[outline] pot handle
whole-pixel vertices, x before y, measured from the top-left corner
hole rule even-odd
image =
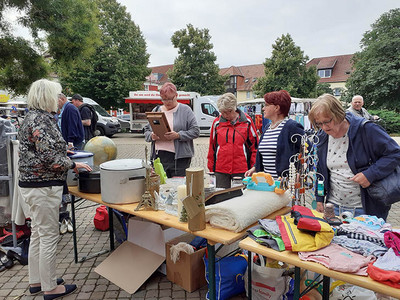
[[[129,181],[134,180],[145,179],[145,177],[143,176],[132,176],[134,177],[123,178],[120,180],[120,184],[125,184]]]

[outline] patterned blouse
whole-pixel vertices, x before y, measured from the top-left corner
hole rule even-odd
[[[347,133],[342,138],[334,138],[329,135],[327,161],[327,166],[331,174],[330,179],[331,190],[329,198],[329,201],[337,205],[360,208],[362,207],[361,200],[361,193],[359,184],[349,179],[354,176],[354,175],[349,166],[347,160],[347,153],[349,141]]]
[[[26,116],[22,125],[18,133],[18,139],[20,143],[19,150],[19,187],[35,187],[58,186],[63,185],[66,178],[67,170],[73,167],[73,162],[67,157],[66,148],[66,143],[58,129],[57,124],[52,114],[48,112],[40,110],[30,110]]]

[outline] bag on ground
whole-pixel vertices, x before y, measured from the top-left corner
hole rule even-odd
[[[105,231],[109,229],[109,217],[107,207],[103,205],[99,206],[101,207],[96,208],[96,213],[94,217],[94,225],[96,229],[103,231]]]
[[[259,254],[260,261],[260,265],[254,262],[252,253],[251,261],[252,261],[251,265],[252,285],[251,283],[252,291],[252,299],[257,300],[263,300],[267,299],[272,300],[276,300],[287,299],[285,294],[289,291],[290,283],[290,277],[282,275],[286,269],[284,268],[278,268],[266,267],[266,265],[263,256]],[[248,276],[247,271],[245,277],[245,282],[246,294],[248,294]]]
[[[222,300],[229,299],[234,296],[242,293],[245,291],[244,284],[244,275],[247,267],[247,263],[246,259],[242,256],[229,256],[220,259],[216,258],[215,267],[216,299],[217,300]],[[205,264],[206,272],[206,278],[209,285],[208,270],[208,260],[205,255],[203,258]],[[207,292],[206,299],[210,299],[209,296],[209,292]]]

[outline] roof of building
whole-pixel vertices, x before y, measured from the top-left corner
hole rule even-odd
[[[171,65],[166,65],[151,67],[152,70],[150,75],[148,76],[148,80],[153,81],[154,81],[158,84],[161,85],[168,81],[167,71],[172,70],[174,66],[174,64],[169,64]],[[160,74],[161,77],[156,77],[155,74]]]
[[[314,58],[307,63],[307,67],[314,65],[316,66],[317,70],[326,69],[332,69],[332,73],[331,77],[327,78],[320,78],[319,83],[327,82],[325,83],[340,82],[345,82],[349,77],[352,71],[352,64],[351,60],[354,54],[350,54],[348,55],[342,55],[326,57]]]
[[[265,75],[264,68],[264,64],[255,64],[235,67],[237,66],[232,66],[228,68],[221,68],[219,72],[220,75],[234,75],[243,77],[243,83],[238,83],[237,88],[238,91],[250,91],[259,78]]]

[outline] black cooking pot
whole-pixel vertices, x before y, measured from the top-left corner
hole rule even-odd
[[[93,171],[91,172],[80,172],[78,176],[78,188],[80,192],[87,193],[101,193],[100,176],[100,171]]]

